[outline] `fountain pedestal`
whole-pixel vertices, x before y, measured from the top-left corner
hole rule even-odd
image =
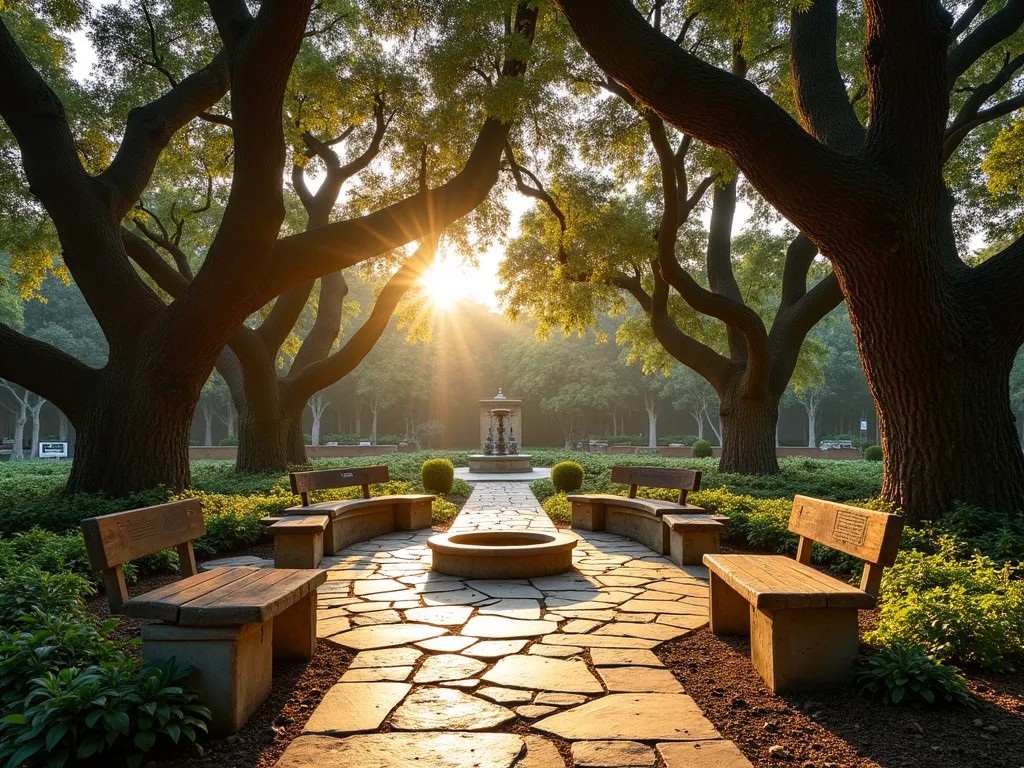
[[[527,454],[507,455],[502,456],[496,455],[475,454],[468,456],[469,473],[479,474],[532,473],[531,455]]]

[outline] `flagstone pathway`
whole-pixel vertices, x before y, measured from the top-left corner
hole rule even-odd
[[[724,740],[651,649],[707,623],[707,573],[702,567],[680,568],[637,543],[612,534],[580,532],[572,573],[527,580],[466,580],[429,571],[428,531],[391,534],[360,543],[324,560],[329,579],[318,591],[318,636],[357,652],[349,669],[330,690],[277,764],[279,768],[315,766],[322,768],[563,768],[566,764],[550,736],[569,742],[576,767],[663,766],[670,768],[737,768],[750,765],[733,743]],[[479,483],[451,530],[555,529],[525,483]]]

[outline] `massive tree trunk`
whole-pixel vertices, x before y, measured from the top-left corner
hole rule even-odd
[[[775,474],[779,472],[775,449],[775,434],[777,422],[779,399],[766,390],[756,397],[744,396],[738,381],[720,393],[720,418],[722,430],[722,450],[719,466],[720,472],[732,472],[744,474]]]
[[[202,383],[164,377],[142,365],[112,357],[100,376],[84,410],[74,423],[76,434],[75,454],[67,486],[67,492],[99,492],[118,497],[162,485],[179,492],[190,484],[188,447],[195,406]]]
[[[1009,399],[1009,376],[1016,350],[993,330],[983,297],[971,303],[956,295],[957,280],[938,281],[939,286],[908,293],[907,286],[882,277],[871,292],[856,290],[849,309],[867,379],[877,406],[885,471],[882,498],[902,507],[911,523],[935,517],[958,501],[994,510],[1017,512],[1024,508],[1024,460]],[[848,275],[843,276],[854,284],[868,275]],[[895,309],[913,305],[914,312]],[[900,269],[906,270],[913,259],[908,259]]]

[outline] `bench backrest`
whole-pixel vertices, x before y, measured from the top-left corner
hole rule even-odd
[[[670,468],[617,466],[612,468],[611,478],[612,482],[630,486],[629,497],[635,499],[638,487],[660,488],[678,490],[678,504],[685,504],[688,492],[699,490],[702,472],[698,470],[676,469]]]
[[[901,516],[797,495],[794,501],[788,530],[800,536],[797,558],[803,564],[810,565],[812,544],[816,542],[864,560],[865,566],[860,589],[877,597],[883,568],[894,565],[899,548],[904,521]]]
[[[207,533],[200,499],[186,499],[179,501],[82,520],[80,524],[92,568],[102,571],[111,612],[117,613],[128,598],[122,567],[123,563],[173,547],[177,549],[182,577],[192,576],[198,573],[191,541]]]
[[[290,480],[293,493],[300,495],[304,506],[308,506],[310,502],[309,493],[313,491],[356,486],[361,486],[363,497],[370,498],[369,484],[385,483],[389,481],[389,469],[384,465],[358,467],[290,473]]]

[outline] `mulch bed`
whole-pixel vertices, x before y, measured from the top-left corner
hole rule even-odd
[[[1002,675],[965,671],[978,702],[976,711],[949,706],[923,710],[883,705],[880,701],[861,697],[851,689],[829,693],[777,695],[770,692],[750,663],[749,637],[714,637],[706,627],[661,647],[656,653],[682,683],[686,691],[725,738],[732,739],[755,766],[799,765],[803,768],[863,768],[881,766],[885,768],[1021,768],[1024,764],[1024,673]],[[874,614],[862,612],[861,632],[878,620]],[[780,745],[788,757],[770,757],[769,748]]]

